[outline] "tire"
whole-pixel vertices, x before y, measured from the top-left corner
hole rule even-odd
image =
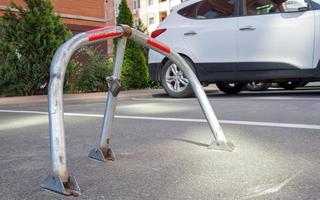
[[[184,98],[188,97],[193,96],[193,91],[189,82],[185,77],[182,72],[178,67],[177,65],[172,62],[172,61],[168,60],[164,65],[161,72],[161,83],[165,91],[170,97],[177,98]],[[189,65],[195,73],[194,64],[188,59],[184,59]]]
[[[217,87],[223,92],[227,94],[236,94],[240,92],[244,89],[247,84],[246,83],[232,82],[219,82],[215,84],[217,85]]]
[[[279,82],[278,85],[286,90],[293,90],[298,87],[302,85],[303,83],[303,81],[289,81],[287,82]]]
[[[299,87],[303,87],[307,85],[309,82],[307,81],[302,81]]]
[[[250,91],[264,91],[268,89],[271,85],[273,83],[268,82],[254,81],[252,82],[251,82],[246,85],[246,89]]]

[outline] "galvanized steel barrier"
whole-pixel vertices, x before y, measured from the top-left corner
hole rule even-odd
[[[66,68],[71,57],[77,49],[83,46],[110,39],[118,38],[116,49],[116,56],[114,64],[113,74],[108,80],[109,88],[102,129],[100,135],[99,146],[91,150],[89,157],[102,161],[111,160],[115,160],[115,155],[109,147],[117,95],[119,92],[119,79],[121,72],[127,38],[129,38],[141,45],[154,50],[164,55],[173,62],[177,64],[189,81],[203,111],[213,135],[214,141],[207,148],[226,151],[232,151],[234,147],[226,138],[205,93],[199,81],[194,73],[182,57],[167,46],[128,26],[124,25],[106,27],[82,33],[76,35],[61,46],[55,54],[51,64],[49,90],[48,94],[49,106],[49,119],[51,158],[52,169],[49,175],[41,185],[44,188],[61,194],[78,196],[80,193],[80,188],[75,178],[68,173],[66,159],[66,151],[64,121],[63,96],[63,86]]]

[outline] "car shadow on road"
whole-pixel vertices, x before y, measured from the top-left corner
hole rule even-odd
[[[238,94],[227,94],[223,93],[218,90],[205,90],[206,93],[208,97],[221,98],[228,98],[259,97],[310,97],[316,97],[316,98],[320,97],[320,88],[318,87],[309,87],[307,88],[300,88],[293,90],[285,90],[276,88],[274,89],[270,89],[266,91],[244,91]],[[159,94],[155,94],[151,97],[156,98],[171,98],[170,96],[165,93],[161,93]],[[192,98],[196,98],[194,97],[189,97]]]
[[[244,91],[238,94],[232,94],[216,93],[206,92],[207,96],[210,97],[216,97],[214,98],[224,97],[222,98],[229,97],[239,98],[246,97],[286,97],[320,97],[320,90],[308,89],[285,90],[280,89],[270,89],[272,90],[262,91]]]

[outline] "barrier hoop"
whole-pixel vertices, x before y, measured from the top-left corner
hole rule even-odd
[[[76,196],[80,195],[80,188],[75,178],[68,173],[66,162],[66,151],[64,125],[63,94],[63,86],[66,69],[70,59],[76,50],[83,46],[111,39],[118,38],[116,49],[116,57],[114,62],[112,76],[107,78],[109,88],[101,133],[100,132],[99,147],[91,150],[89,157],[100,161],[115,160],[115,155],[109,147],[112,129],[112,125],[117,97],[121,89],[121,85],[119,79],[123,62],[127,38],[129,38],[139,44],[162,54],[179,66],[179,67],[187,78],[197,98],[211,130],[214,140],[207,148],[212,149],[226,151],[233,151],[234,145],[230,142],[228,142],[200,82],[190,67],[182,57],[171,49],[166,45],[126,25],[120,25],[118,26],[109,26],[85,32],[76,35],[63,44],[56,52],[51,63],[50,74],[50,80],[48,94],[49,125],[51,158],[51,171],[48,177],[42,182],[41,187],[64,195],[71,195]]]

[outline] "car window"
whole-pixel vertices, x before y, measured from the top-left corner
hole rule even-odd
[[[320,0],[312,0],[311,2],[310,0],[312,8],[315,10],[320,10]]]
[[[201,1],[196,3],[195,3],[188,6],[179,10],[178,13],[179,14],[185,17],[191,18],[195,18],[195,16],[196,10],[199,5],[199,4],[203,3]]]
[[[224,17],[229,17],[234,16],[235,4],[235,0],[204,0],[188,6],[178,11],[179,14],[186,17],[196,19],[212,19]]]
[[[257,15],[266,14],[277,13],[281,13],[285,12],[283,7],[283,3],[287,0],[246,0],[245,7],[244,15]]]

